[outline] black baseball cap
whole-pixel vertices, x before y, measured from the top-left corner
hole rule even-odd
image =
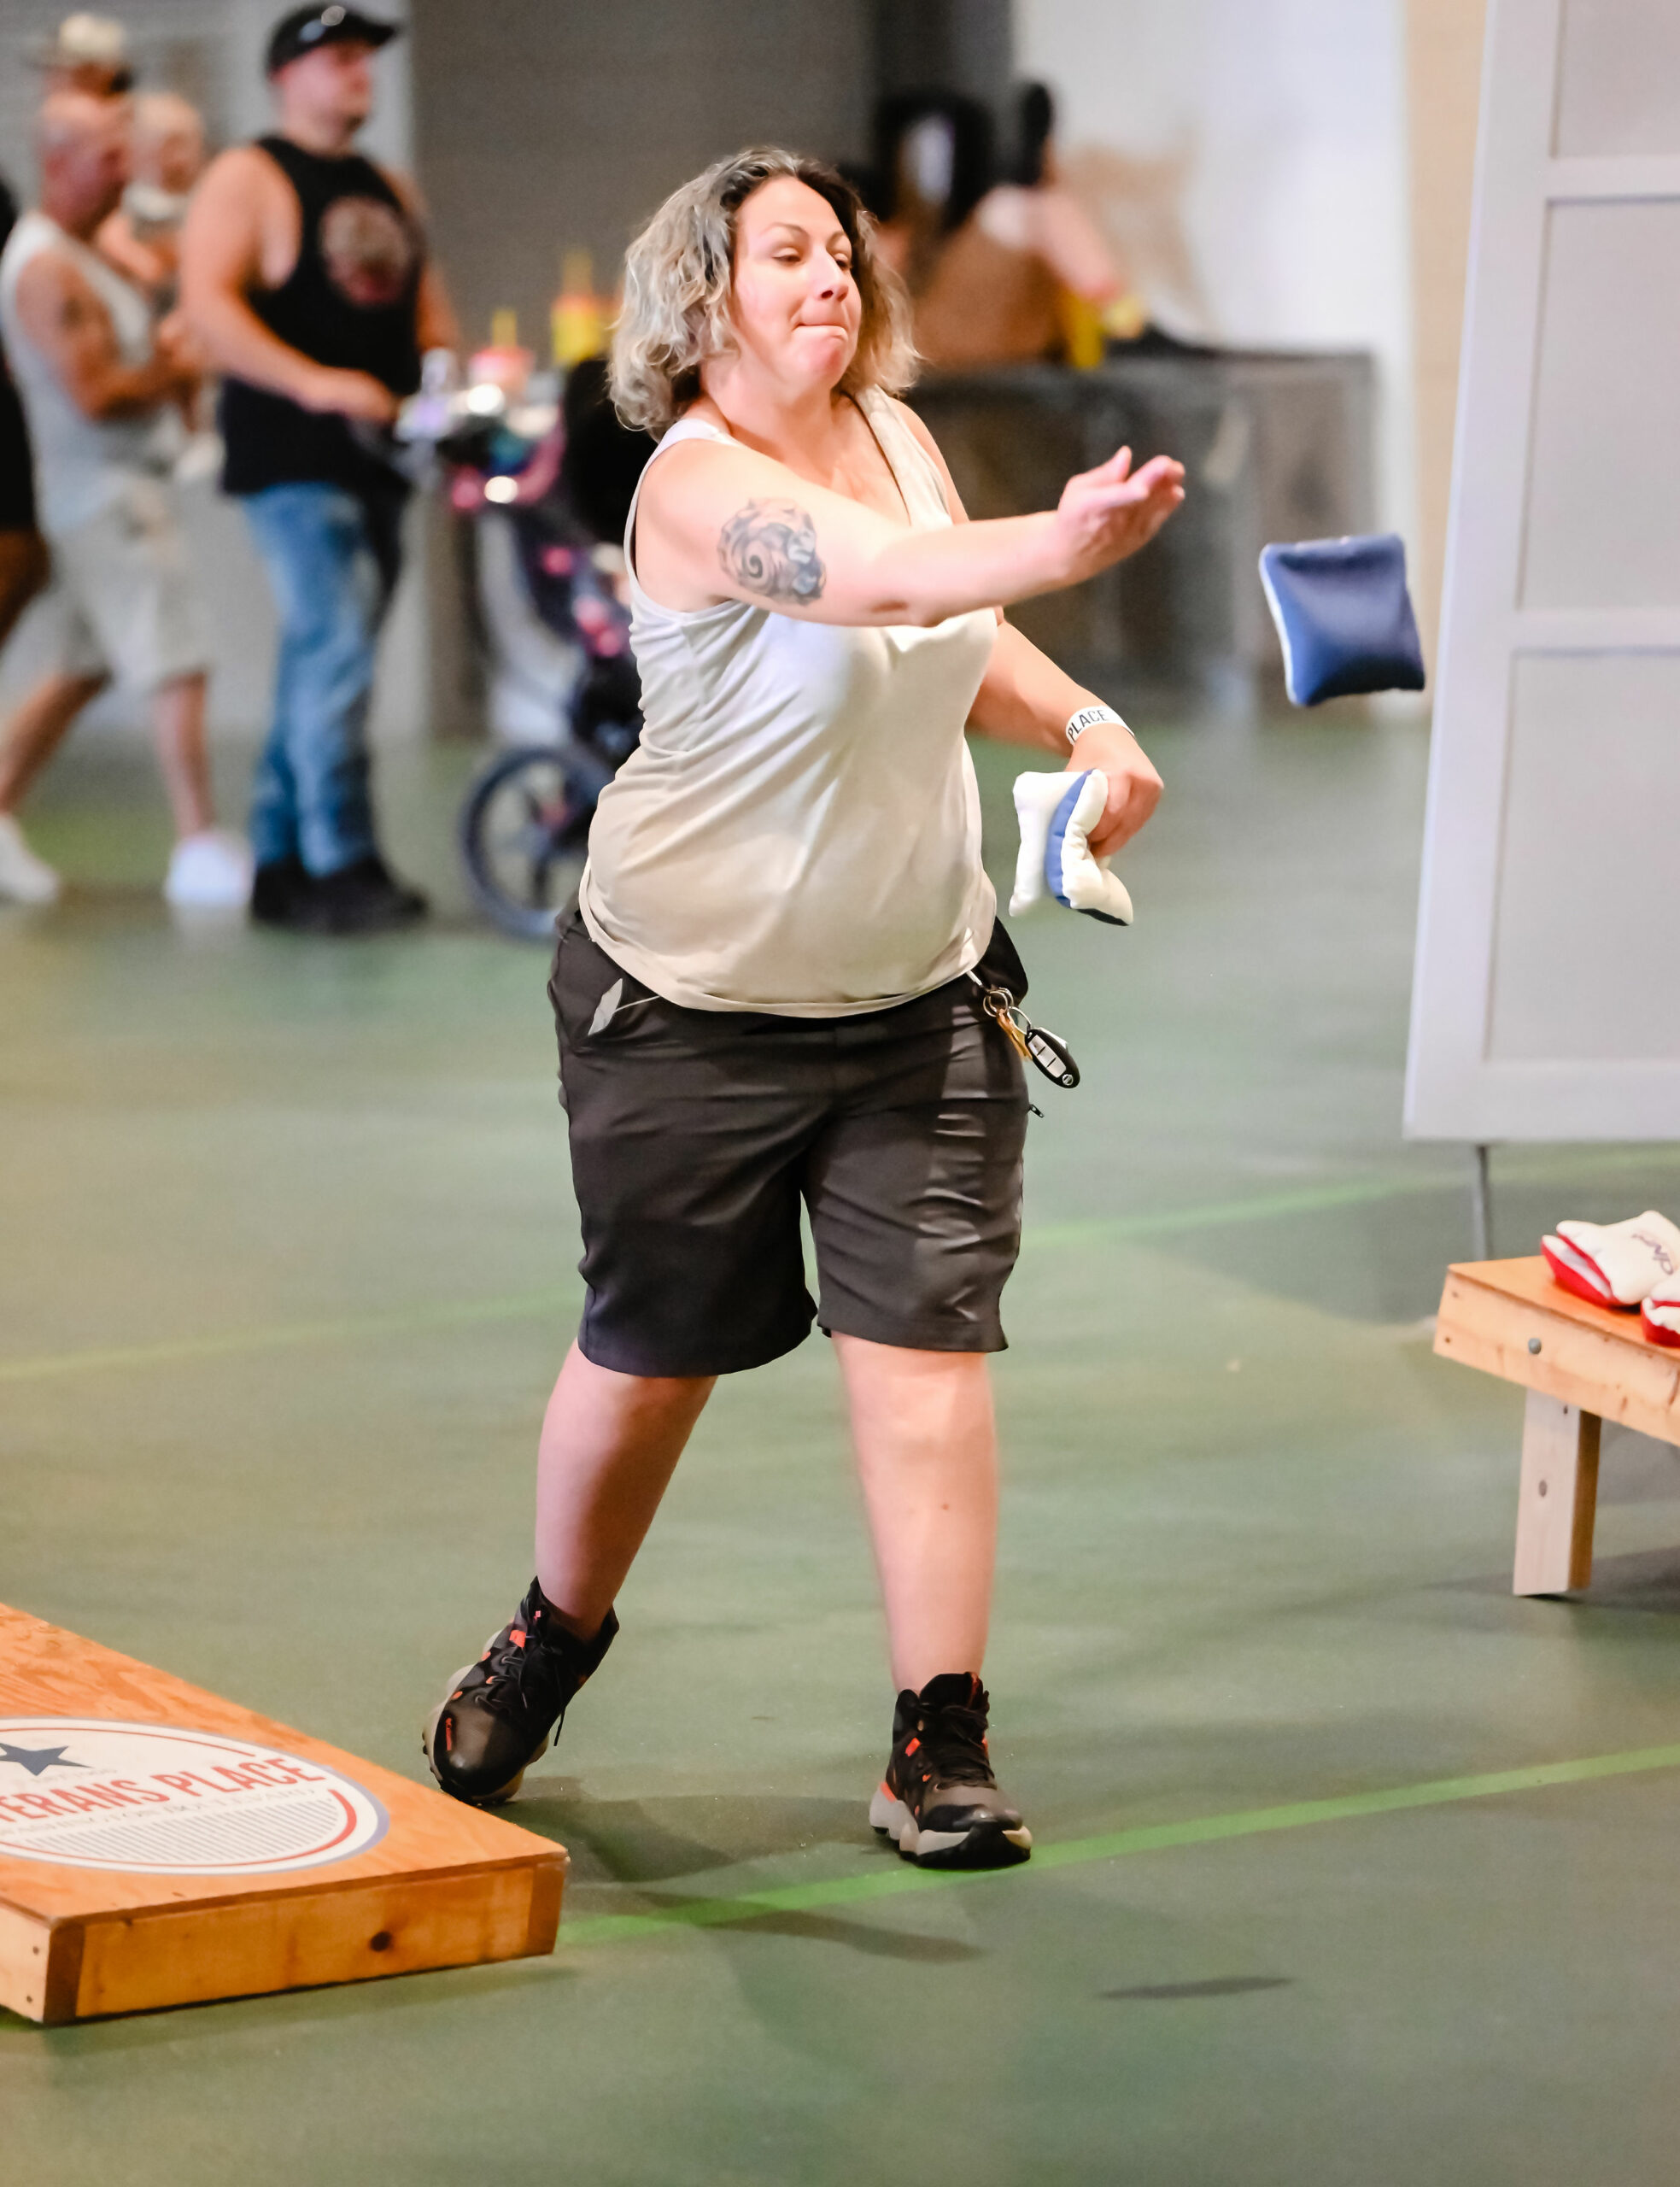
[[[298,9],[284,17],[272,32],[266,60],[266,72],[271,77],[290,63],[329,44],[356,42],[378,49],[401,34],[401,25],[375,19],[334,0],[332,4]]]

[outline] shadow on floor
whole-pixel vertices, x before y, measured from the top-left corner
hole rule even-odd
[[[647,1802],[593,1800],[576,1788],[521,1797],[518,1812],[520,1826],[565,1844],[572,1857],[573,1882],[658,1883],[834,1843],[858,1846],[868,1837],[860,1802],[855,1799],[718,1794],[682,1795]]]
[[[1578,1598],[1584,1608],[1598,1610],[1636,1610],[1672,1616],[1680,1615],[1680,1545],[1674,1547],[1595,1558],[1589,1592]]]
[[[1444,1584],[1445,1591],[1590,1611],[1636,1611],[1670,1616],[1680,1615],[1680,1543],[1674,1547],[1595,1558],[1589,1591],[1566,1596],[1512,1598],[1509,1573],[1489,1574]]]
[[[1104,2001],[1168,2002],[1245,1995],[1291,1986],[1291,1978],[1258,1975],[1216,1978],[1180,1983],[1139,1985],[1105,1991],[1098,1994]]]
[[[943,1965],[984,1957],[982,1948],[959,1939],[877,1927],[825,1914],[791,1912],[774,1914],[744,1914],[740,1921],[711,1925],[718,1932],[791,1938],[842,1946],[864,1955],[907,1962]]]
[[[1605,1422],[1602,1433],[1598,1492],[1599,1505],[1667,1502],[1680,1498],[1680,1450],[1613,1422]]]

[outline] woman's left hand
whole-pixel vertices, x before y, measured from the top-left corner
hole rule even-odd
[[[1099,768],[1108,779],[1108,802],[1103,819],[1089,837],[1092,855],[1102,859],[1118,850],[1141,830],[1154,812],[1163,787],[1161,778],[1127,729],[1117,723],[1103,720],[1084,730],[1072,748],[1067,770],[1074,773]]]

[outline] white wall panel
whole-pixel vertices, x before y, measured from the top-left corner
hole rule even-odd
[[[1471,1140],[1680,1137],[1680,981],[1671,970],[1674,882],[1680,852],[1680,155],[1670,157],[1679,55],[1674,0],[1495,0],[1490,15],[1406,1099],[1406,1127],[1413,1135]]]
[[[1675,920],[1654,899],[1680,867],[1674,820],[1680,809],[1680,654],[1520,655],[1513,665],[1489,1021],[1490,1061],[1650,1062],[1680,1055],[1680,978],[1675,977]]]
[[[1532,607],[1680,607],[1680,199],[1554,203],[1548,208],[1520,598]]]
[[[1592,156],[1680,153],[1680,6],[1643,0],[1564,0],[1555,146],[1558,155]]]

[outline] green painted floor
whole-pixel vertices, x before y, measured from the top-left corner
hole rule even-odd
[[[1140,918],[1129,935],[1054,914],[1022,928],[1038,1013],[1074,1042],[1086,1086],[1043,1095],[1029,1149],[1028,1235],[997,1376],[1010,1479],[992,1680],[998,1759],[1045,1856],[1017,1873],[931,1887],[879,1850],[863,1824],[892,1697],[824,1345],[719,1391],[622,1604],[623,1638],[516,1816],[571,1849],[566,1919],[553,1959],[46,2032],[0,2014],[0,2178],[5,2185],[476,2187],[782,2187],[883,2178],[941,2187],[1576,2187],[1583,2179],[1671,2187],[1680,2134],[1680,1462],[1636,1438],[1607,1438],[1598,1578],[1585,1604],[1515,1603],[1507,1593],[1519,1398],[1430,1355],[1426,1327],[1445,1262],[1470,1252],[1463,1150],[1403,1146],[1397,1128],[1425,743],[1416,726],[1295,720],[1165,729],[1150,737],[1170,794],[1126,868]],[[475,927],[451,871],[450,807],[471,754],[395,756],[383,777],[397,859],[436,887],[443,915],[425,936],[348,946],[173,929],[152,894],[163,853],[154,786],[139,759],[92,744],[68,754],[30,815],[34,837],[79,883],[60,911],[0,918],[0,1596],[418,1777],[418,1726],[439,1681],[504,1615],[530,1574],[528,1493],[536,1422],[577,1305],[575,1241],[540,957]],[[1496,1155],[1496,1247],[1525,1252],[1555,1217],[1680,1207],[1680,1149],[1507,1149]],[[1620,1774],[1542,1767],[1635,1754]],[[1010,760],[981,754],[993,814]]]

